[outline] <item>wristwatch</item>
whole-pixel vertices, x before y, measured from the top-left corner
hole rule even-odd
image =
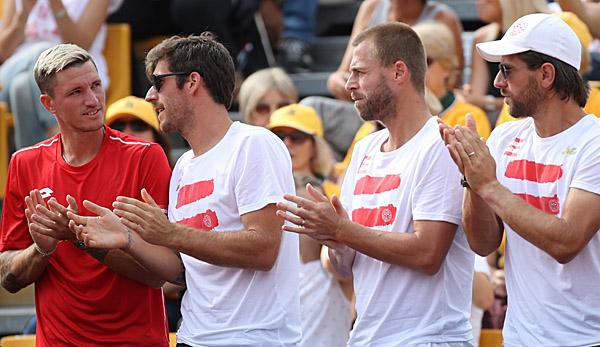
[[[82,240],[76,240],[72,242],[76,247],[80,249],[85,250],[88,248]]]
[[[466,188],[470,188],[469,184],[465,176],[464,175],[461,179],[461,183],[460,181],[462,187]]]

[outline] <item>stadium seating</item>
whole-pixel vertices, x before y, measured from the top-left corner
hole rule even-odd
[[[13,336],[7,336],[3,337],[0,341],[0,347],[36,347],[36,339],[35,335],[15,335]]]

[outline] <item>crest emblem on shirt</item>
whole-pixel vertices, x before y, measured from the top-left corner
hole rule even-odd
[[[47,187],[40,189],[39,191],[43,199],[46,199],[52,196],[53,190],[51,188]]]
[[[577,149],[573,147],[567,147],[562,153],[562,154],[567,155],[573,155],[577,153]]]
[[[520,138],[516,137],[507,147],[505,152],[503,154],[510,157],[513,157],[517,156],[518,152],[521,148],[523,144],[524,140]]]

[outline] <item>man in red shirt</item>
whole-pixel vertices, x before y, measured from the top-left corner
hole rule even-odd
[[[168,334],[161,287],[164,281],[148,271],[121,250],[92,249],[77,240],[68,227],[67,211],[91,215],[80,203],[86,198],[108,208],[118,195],[140,197],[141,188],[146,188],[164,209],[167,205],[170,170],[167,159],[161,147],[121,133],[104,126],[105,94],[95,65],[88,52],[73,44],[61,44],[47,50],[40,55],[34,70],[36,81],[42,92],[40,101],[57,119],[60,133],[43,142],[16,152],[10,162],[0,237],[0,275],[2,286],[12,293],[35,282],[38,346],[168,346]]]

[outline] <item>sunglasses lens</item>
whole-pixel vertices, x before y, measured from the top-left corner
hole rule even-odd
[[[255,111],[260,114],[269,114],[271,110],[270,106],[268,104],[260,103],[255,107]]]
[[[160,91],[162,79],[159,77],[155,75],[152,75],[152,84],[156,91],[158,92]]]
[[[122,121],[116,121],[111,124],[110,127],[115,130],[120,131],[122,132],[125,128],[127,124],[128,123],[126,123]]]
[[[274,132],[276,136],[278,136],[283,142],[287,137],[293,144],[298,144],[302,143],[311,137],[311,135],[301,132],[298,131],[294,132]]]

